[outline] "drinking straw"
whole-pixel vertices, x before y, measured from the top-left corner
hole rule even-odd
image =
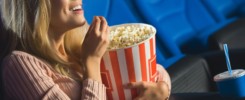
[[[230,61],[229,59],[228,48],[227,44],[223,44],[225,54],[227,66],[229,74],[230,75],[232,75],[232,71]]]

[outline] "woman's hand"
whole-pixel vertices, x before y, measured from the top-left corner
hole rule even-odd
[[[105,18],[101,16],[95,16],[91,25],[85,37],[82,47],[82,62],[84,65],[87,77],[101,82],[100,67],[100,63],[101,59],[105,52],[109,44],[109,27]]]
[[[169,98],[170,93],[171,89],[171,81],[169,75],[165,69],[164,68],[164,67],[158,64],[157,65],[157,72],[158,70],[157,81],[155,82],[132,82],[125,85],[124,84],[124,88],[129,89],[137,89],[138,91],[138,97],[135,98],[135,100],[168,100]]]
[[[170,90],[169,87],[166,82],[162,81],[160,81],[156,83],[150,82],[133,82],[125,85],[124,88],[131,89],[137,89],[138,93],[138,97],[135,98],[135,100],[168,100],[170,94]]]

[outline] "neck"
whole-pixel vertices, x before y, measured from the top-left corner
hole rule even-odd
[[[67,54],[65,50],[64,44],[64,40],[65,34],[64,33],[52,31],[50,30],[48,34],[49,36],[50,41],[52,46],[56,49],[57,53],[62,59],[67,60]]]

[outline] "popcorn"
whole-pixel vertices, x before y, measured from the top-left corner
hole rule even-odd
[[[110,43],[108,49],[114,49],[123,48],[137,44],[149,38],[153,35],[154,35],[155,31],[152,27],[146,25],[130,24],[126,24],[128,25],[124,25],[111,27],[110,36]]]

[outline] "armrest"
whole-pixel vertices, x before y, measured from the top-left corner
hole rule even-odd
[[[223,51],[213,51],[215,52],[210,52],[203,54],[202,55],[202,56],[206,61],[210,69],[211,75],[214,76],[219,73],[226,71],[227,71],[227,67],[225,57],[225,55]],[[232,69],[245,69],[245,49],[236,49],[232,50],[229,50],[229,55]]]
[[[206,61],[201,57],[199,56],[186,56],[179,61],[174,64],[167,69],[168,72],[170,76],[172,84],[172,93],[177,93],[196,92],[207,92],[214,91],[214,87],[215,85],[213,81],[212,80],[212,76],[211,76],[209,68]]]

